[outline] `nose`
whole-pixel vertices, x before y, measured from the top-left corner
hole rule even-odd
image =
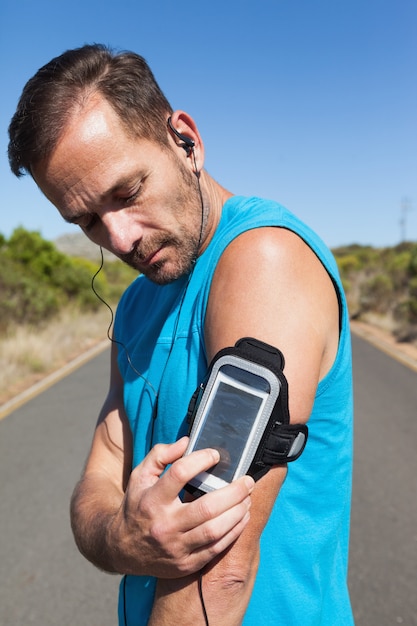
[[[130,253],[137,242],[141,240],[142,236],[142,230],[129,214],[123,210],[115,211],[104,211],[101,217],[101,222],[105,229],[108,242],[108,247],[115,255],[124,255]]]

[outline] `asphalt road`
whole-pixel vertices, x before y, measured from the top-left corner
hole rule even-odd
[[[366,342],[353,337],[355,400],[355,441],[349,584],[357,626],[417,626],[417,373],[394,360]]]
[[[79,555],[73,543],[68,519],[68,504],[71,492],[86,457],[100,403],[106,391],[108,378],[108,350],[20,408],[0,422],[0,626],[115,626],[118,577],[99,572]],[[365,342],[353,337],[356,416],[354,488],[353,492],[350,573],[349,579],[356,626],[417,625],[417,374]]]
[[[108,384],[108,368],[109,352],[106,351],[29,402],[0,422],[0,473],[1,479],[0,512],[0,626],[115,626],[117,622],[117,601],[118,577],[99,572],[79,555],[72,538],[69,522],[69,499],[86,458],[97,415]]]

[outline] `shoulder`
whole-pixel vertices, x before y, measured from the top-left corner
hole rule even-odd
[[[208,354],[212,356],[224,346],[233,345],[236,340],[244,336],[252,336],[278,347],[285,356],[287,378],[295,393],[301,401],[296,410],[300,420],[308,418],[318,382],[329,371],[337,352],[339,329],[339,312],[337,296],[333,283],[326,269],[311,248],[295,233],[285,228],[263,227],[247,231],[232,241],[221,257],[214,274],[206,314],[205,335]]]
[[[239,235],[227,246],[219,260],[214,275],[213,288],[217,284],[223,283],[225,289],[228,284],[228,291],[234,288],[239,290],[244,284],[251,291],[273,288],[275,293],[284,290],[288,293],[309,296],[314,298],[323,288],[333,293],[334,288],[327,269],[309,245],[297,233],[282,227],[268,227],[252,228]]]
[[[232,241],[222,255],[221,264],[226,265],[230,262],[234,262],[238,256],[242,260],[253,260],[255,264],[261,261],[283,263],[289,260],[293,261],[299,259],[301,263],[311,256],[316,256],[312,250],[297,233],[283,226],[270,225],[251,228],[242,233]]]

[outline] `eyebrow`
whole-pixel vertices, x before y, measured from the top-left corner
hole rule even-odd
[[[126,176],[117,181],[113,186],[100,195],[99,199],[99,203],[103,203],[108,196],[116,193],[125,187],[128,187],[134,184],[135,181],[139,181],[143,180],[144,176],[143,172],[137,172],[127,176]],[[68,223],[77,225],[78,221],[84,217],[92,214],[88,211],[84,211],[69,217],[62,216],[64,220]]]
[[[71,217],[68,217],[61,214],[61,215],[65,222],[71,224],[78,225],[78,223],[83,217],[91,215],[92,214],[88,212],[84,212],[78,214]]]

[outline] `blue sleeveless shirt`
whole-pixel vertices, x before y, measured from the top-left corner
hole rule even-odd
[[[288,474],[261,538],[260,563],[252,595],[243,622],[245,626],[350,626],[353,622],[347,586],[347,572],[352,462],[352,428],[353,414],[350,337],[348,313],[336,264],[331,253],[315,233],[282,206],[272,201],[234,196],[225,203],[220,222],[208,247],[198,259],[191,275],[164,286],[156,285],[143,276],[138,277],[126,291],[119,304],[115,322],[115,338],[127,348],[119,348],[118,363],[124,382],[124,402],[134,441],[133,464],[137,466],[156,442],[172,443],[187,432],[185,417],[190,397],[206,373],[207,357],[204,342],[204,322],[212,278],[221,254],[232,240],[247,230],[267,226],[283,227],[299,235],[316,254],[334,282],[341,302],[341,328],[338,352],[332,369],[318,385],[309,422],[309,438],[305,451],[299,459],[288,466]],[[152,608],[156,579],[144,576],[125,576],[121,583],[119,598],[119,624],[123,626],[146,626]],[[151,418],[158,393],[157,418]]]

